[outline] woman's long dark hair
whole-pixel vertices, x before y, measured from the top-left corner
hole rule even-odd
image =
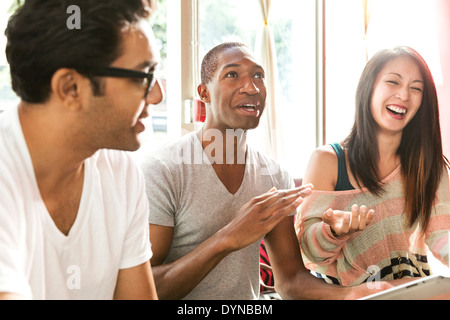
[[[424,59],[414,50],[408,47],[398,47],[380,51],[368,62],[361,76],[356,94],[356,109],[354,125],[349,135],[344,142],[344,146],[348,151],[349,164],[351,171],[359,186],[363,185],[373,194],[380,195],[384,192],[378,169],[379,151],[374,139],[379,128],[371,113],[371,102],[374,89],[374,85],[378,75],[388,62],[399,57],[407,57],[412,59],[418,66],[424,81],[424,87],[422,103],[417,113],[403,131],[401,143],[396,153],[400,156],[405,202],[405,210],[408,224],[411,228],[417,221],[424,232],[428,225],[432,207],[445,165],[449,165],[447,159],[443,156],[437,94],[435,84],[431,73]]]

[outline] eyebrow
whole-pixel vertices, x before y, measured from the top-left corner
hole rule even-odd
[[[402,79],[403,79],[402,75],[394,72],[390,72],[392,73],[386,73],[389,75],[395,75]],[[416,82],[424,84],[425,82],[421,80],[415,80],[411,83],[416,83]]]
[[[223,67],[223,70],[231,68],[241,67],[243,65],[237,64],[228,64]],[[264,70],[264,68],[260,65],[256,64],[252,67],[256,69],[260,69]]]
[[[138,69],[143,69],[148,68],[153,69],[159,64],[156,62],[149,61],[145,61],[135,66],[134,69],[140,70]]]

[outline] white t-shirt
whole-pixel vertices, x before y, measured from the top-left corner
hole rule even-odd
[[[36,181],[31,160],[20,124],[17,107],[0,114],[0,291],[21,294],[33,299],[112,299],[119,270],[137,266],[150,259],[151,253],[148,231],[148,201],[146,197],[143,176],[129,155],[123,151],[100,150],[91,157],[85,160],[85,175],[83,189],[77,217],[67,237],[61,233],[54,223],[43,202]]]
[[[288,173],[280,168],[275,161],[250,148],[247,149],[245,174],[241,186],[235,194],[231,194],[219,179],[195,132],[184,136],[179,142],[168,146],[144,160],[142,166],[146,180],[147,194],[150,201],[150,215],[149,220],[151,224],[174,227],[174,234],[169,253],[164,263],[170,263],[184,256],[225,226],[235,217],[241,207],[253,198],[267,192],[273,187],[280,189],[292,188],[294,184]],[[257,299],[259,295],[260,263],[260,242],[258,241],[225,257],[184,299],[209,300],[237,299],[242,300]]]

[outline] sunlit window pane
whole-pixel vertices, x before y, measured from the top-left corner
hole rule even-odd
[[[315,1],[278,0],[273,2],[268,22],[273,32],[277,56],[281,92],[277,100],[277,115],[281,118],[282,128],[276,134],[282,135],[284,147],[283,157],[279,160],[290,172],[295,177],[302,177],[304,170],[309,158],[310,154],[315,148],[315,64]],[[254,48],[256,36],[264,25],[259,0],[199,0],[199,54],[201,59],[208,50],[220,43],[227,41],[240,41],[246,43],[249,47]]]
[[[156,8],[150,20],[158,46],[157,48],[161,55],[160,63],[158,66],[157,75],[161,85],[166,87],[167,79],[167,71],[166,73],[167,65],[167,9],[166,0],[156,0]],[[167,102],[165,98],[160,104],[151,107],[151,112],[152,128],[155,135],[161,138],[165,137],[167,133]]]
[[[404,45],[412,47],[418,51],[425,59],[429,65],[435,79],[436,85],[442,83],[442,75],[437,36],[436,15],[436,0],[376,0],[368,1],[368,14],[365,18],[363,9],[363,0],[340,0],[338,1],[326,1],[326,139],[327,143],[342,141],[348,134],[354,120],[355,94],[360,75],[367,61],[379,50]],[[365,29],[364,18],[368,22],[367,32]]]

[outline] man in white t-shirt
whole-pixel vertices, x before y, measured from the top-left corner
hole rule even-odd
[[[0,299],[153,299],[157,297],[149,260],[152,254],[148,236],[148,206],[142,174],[125,151],[134,151],[140,147],[139,135],[145,128],[141,120],[148,115],[148,105],[160,103],[163,94],[158,82],[153,79],[153,71],[159,58],[151,28],[146,20],[148,13],[141,0],[75,0],[70,12],[61,0],[26,0],[23,5],[10,19],[6,32],[8,39],[6,53],[10,68],[13,88],[21,99],[19,105],[4,112],[0,117]]]
[[[147,196],[151,199],[150,218],[150,236],[154,255],[151,261],[159,297],[166,299],[257,299],[259,295],[259,243],[264,237],[273,270],[277,292],[285,299],[310,298],[355,298],[364,287],[354,289],[329,285],[311,275],[304,267],[295,233],[292,215],[304,197],[309,195],[311,186],[295,188],[289,174],[280,168],[278,164],[247,145],[246,132],[257,126],[265,106],[266,92],[263,68],[259,65],[247,47],[238,43],[224,43],[212,49],[205,57],[202,64],[202,83],[198,88],[199,95],[206,105],[206,121],[201,131],[187,135],[175,144],[168,146],[144,161],[142,167],[146,178]]]

